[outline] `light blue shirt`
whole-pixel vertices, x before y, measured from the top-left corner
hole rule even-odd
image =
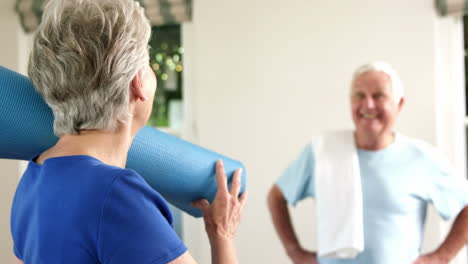
[[[455,176],[451,171],[450,167],[443,156],[434,148],[426,143],[397,134],[395,141],[385,149],[378,151],[367,151],[358,149],[358,154],[363,195],[364,232],[365,250],[353,259],[341,259],[319,258],[319,264],[409,264],[419,256],[426,214],[427,204],[432,203],[443,219],[453,219],[468,203],[468,186],[467,181]],[[314,151],[309,143],[284,172],[276,183],[291,206],[308,197],[315,197],[314,182]]]

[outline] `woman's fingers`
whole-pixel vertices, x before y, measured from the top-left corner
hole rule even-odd
[[[213,210],[212,206],[220,208],[214,210],[219,214],[223,212],[226,213],[231,212],[232,214],[232,209],[236,210],[230,206],[226,207],[226,202],[232,199],[234,207],[237,207],[237,210],[242,210],[245,205],[247,197],[246,191],[240,197],[239,195],[242,184],[241,183],[242,168],[237,169],[233,174],[232,179],[230,190],[228,190],[227,177],[225,173],[225,169],[222,160],[218,160],[216,163],[216,173],[217,191],[216,198],[211,205],[206,199],[203,199],[192,202],[192,206],[201,210],[204,215],[209,211]]]
[[[226,238],[233,239],[237,228],[239,224],[243,208],[246,204],[247,196],[246,192],[239,196],[240,190],[242,185],[241,180],[242,169],[237,169],[232,176],[232,180],[231,187],[228,189],[227,178],[222,160],[218,160],[216,163],[216,171],[217,193],[215,199],[211,204],[205,199],[198,200],[192,203],[193,206],[201,210],[203,214],[206,232],[211,239]]]
[[[242,211],[246,203],[248,194],[246,190],[240,197],[239,199],[240,205],[240,210]]]
[[[218,160],[216,164],[216,180],[218,188],[217,190],[217,194],[223,194],[223,195],[228,192],[227,183],[227,178],[224,170],[224,166],[222,160]]]
[[[242,168],[238,168],[234,173],[232,179],[230,192],[233,197],[238,197],[241,187],[241,182]]]
[[[204,214],[207,209],[208,209],[210,205],[208,201],[206,199],[203,199],[199,200],[192,202],[192,206],[201,210],[203,213]]]

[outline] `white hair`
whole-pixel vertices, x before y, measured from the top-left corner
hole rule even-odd
[[[394,68],[388,63],[383,61],[377,61],[368,63],[361,66],[354,72],[353,77],[352,83],[362,74],[368,72],[382,72],[388,75],[391,81],[390,85],[395,103],[397,103],[403,98],[404,94],[404,87],[402,82],[398,74]]]
[[[33,49],[29,59],[28,72],[37,90],[51,108],[54,115],[54,131],[57,136],[61,136],[65,134],[79,134],[80,130],[92,129],[105,130],[114,130],[119,124],[128,122],[132,116],[129,110],[131,80],[149,64],[148,43],[151,32],[151,27],[144,14],[143,8],[133,0],[51,0],[45,8],[42,20],[34,39]]]

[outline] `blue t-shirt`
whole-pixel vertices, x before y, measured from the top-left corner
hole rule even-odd
[[[355,258],[343,260],[328,258],[319,258],[319,264],[381,264],[412,263],[420,254],[427,204],[433,204],[438,213],[445,219],[453,219],[468,203],[468,186],[467,181],[455,176],[451,171],[445,158],[427,143],[397,134],[395,141],[385,149],[378,151],[367,151],[358,149],[358,157],[359,161],[363,196],[363,213],[365,250]],[[314,183],[314,170],[315,164],[314,153],[311,144],[305,146],[298,158],[289,165],[277,182],[285,197],[290,204],[295,205],[298,201],[315,196]]]
[[[107,165],[92,157],[83,155],[50,158],[40,165],[31,160],[17,188],[12,207],[11,226],[15,255],[26,264],[86,264],[91,263],[120,264],[137,263],[148,264],[167,263],[182,255],[187,249],[178,237],[172,226],[172,216],[165,200],[145,182],[143,178],[134,171]]]

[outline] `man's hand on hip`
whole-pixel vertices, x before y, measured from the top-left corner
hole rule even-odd
[[[289,254],[290,259],[293,261],[293,264],[318,264],[316,252],[312,252],[302,249],[298,249],[296,250],[295,250]]]
[[[417,258],[412,264],[448,264],[449,262],[448,260],[435,253],[427,253],[429,254],[422,255]]]

